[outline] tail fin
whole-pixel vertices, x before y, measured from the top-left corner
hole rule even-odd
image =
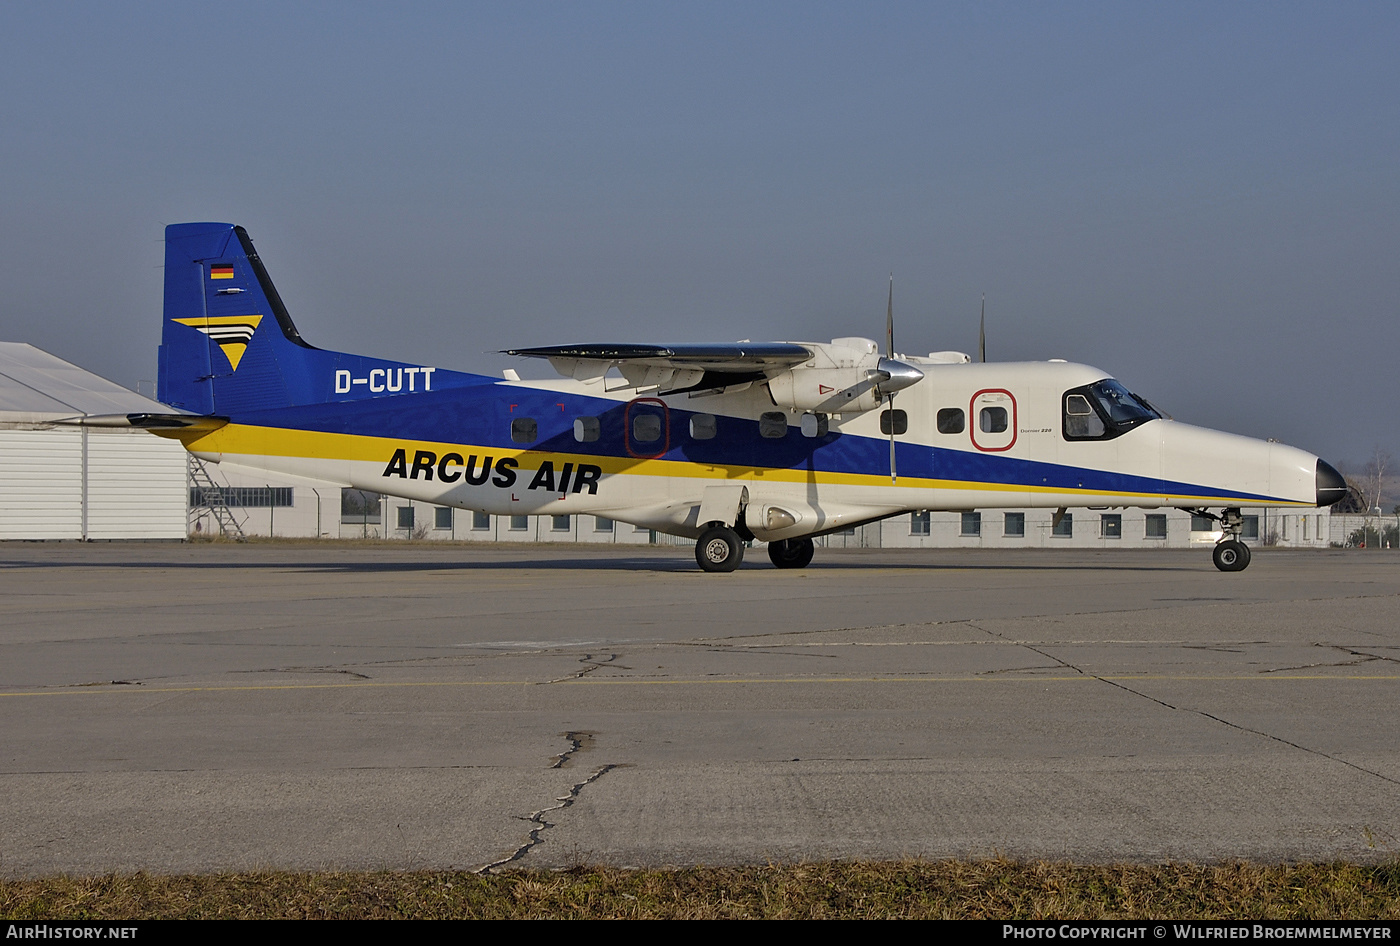
[[[244,228],[225,223],[185,223],[166,227],[165,296],[162,341],[159,352],[158,398],[168,405],[203,414],[233,415],[244,412],[433,390],[489,381],[482,377],[321,350],[303,341]]]

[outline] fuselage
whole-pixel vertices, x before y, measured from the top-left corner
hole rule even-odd
[[[1314,506],[1317,501],[1317,458],[1301,450],[1151,416],[1120,431],[1072,430],[1079,403],[1066,395],[1110,378],[1097,368],[1062,362],[923,365],[925,377],[896,398],[908,428],[894,434],[897,476],[890,476],[890,436],[881,429],[883,409],[822,415],[825,430],[803,429],[802,411],[780,408],[763,382],[704,396],[650,393],[607,380],[495,381],[411,393],[402,378],[381,396],[242,413],[217,431],[181,438],[202,458],[497,515],[594,514],[677,535],[696,537],[704,525],[700,507],[708,486],[742,486],[745,524],[761,540],[814,535],[906,511],[1038,507],[1099,507]]]

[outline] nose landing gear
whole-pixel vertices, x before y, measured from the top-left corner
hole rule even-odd
[[[1206,516],[1219,522],[1223,533],[1222,538],[1216,545],[1212,553],[1213,562],[1219,570],[1229,572],[1241,571],[1248,567],[1251,560],[1251,553],[1249,547],[1239,540],[1243,530],[1243,518],[1239,508],[1226,508],[1217,516],[1203,509],[1193,511],[1198,515]]]

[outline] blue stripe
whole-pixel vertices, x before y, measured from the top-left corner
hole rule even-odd
[[[697,412],[644,403],[622,404],[616,400],[482,383],[468,394],[460,389],[250,412],[234,418],[240,424],[383,438],[615,458],[635,456],[709,465],[874,476],[889,472],[889,440],[832,432],[821,438],[804,438],[792,427],[781,440],[760,437],[758,421],[718,416],[718,435],[712,440],[693,440],[689,434],[689,421]],[[897,466],[902,476],[1014,487],[1181,496],[1230,496],[1244,501],[1279,502],[1277,498],[1149,477],[985,453],[896,442]],[[648,411],[668,416],[668,436],[655,444],[626,443],[624,418]],[[582,444],[573,438],[573,420],[581,415],[600,418],[600,440]],[[510,440],[510,421],[523,416],[536,420],[539,439],[528,445]]]

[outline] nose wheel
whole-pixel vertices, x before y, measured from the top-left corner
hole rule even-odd
[[[1219,516],[1209,513],[1206,509],[1193,510],[1196,514],[1208,517],[1218,522],[1224,535],[1214,548],[1212,555],[1213,562],[1219,570],[1227,572],[1241,571],[1248,567],[1251,560],[1250,548],[1239,539],[1242,534],[1244,520],[1239,508],[1225,508]]]
[[[1218,543],[1215,547],[1212,554],[1214,564],[1219,570],[1227,572],[1242,571],[1250,564],[1251,556],[1248,546],[1241,542],[1233,539],[1227,539]]]

